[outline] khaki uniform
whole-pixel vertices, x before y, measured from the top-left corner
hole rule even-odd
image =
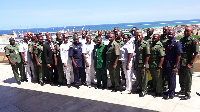
[[[160,58],[165,56],[165,52],[163,50],[163,46],[161,42],[159,41],[154,44],[153,42],[150,47],[151,56],[150,54],[149,65],[150,71],[153,81],[153,89],[157,90],[156,91],[156,93],[161,93],[162,91],[162,77],[161,72],[156,72],[157,68],[158,69],[160,61]],[[162,69],[159,70],[162,71]]]
[[[116,55],[120,56],[118,55],[120,55],[120,51],[118,43],[115,41],[114,40],[111,44],[110,42],[107,48],[106,57],[106,65],[109,71],[109,73],[112,85],[113,87],[114,85],[115,89],[119,89],[119,80],[120,74],[119,69],[120,69],[118,65],[115,70],[114,68],[113,70],[114,61],[115,63]]]
[[[148,78],[147,69],[149,68],[149,64],[147,62],[145,69],[146,67],[145,72],[142,73],[141,70],[143,69],[145,60],[146,59],[146,55],[150,54],[150,47],[148,42],[144,40],[143,39],[141,43],[136,42],[136,47],[135,52],[136,50],[136,56],[135,63],[136,71],[138,82],[138,84],[144,94],[145,93],[147,92],[147,84]]]
[[[192,64],[192,68],[189,70],[186,69],[188,64],[190,64],[190,63],[193,58],[193,53],[198,53],[199,51],[199,43],[194,37],[190,36],[187,38],[183,37],[183,39],[182,37],[180,41],[181,43],[183,48],[183,52],[181,56],[180,65],[181,65],[178,73],[179,75],[179,81],[181,88],[182,91],[184,91],[186,96],[190,96],[191,91],[192,79],[193,68],[194,64]]]
[[[16,81],[20,81],[19,76],[19,74],[20,76],[21,74],[21,80],[23,80],[23,81],[27,79],[25,79],[24,68],[22,62],[21,55],[20,57],[19,50],[19,44],[14,44],[16,45],[7,45],[5,48],[5,54],[6,56],[10,56],[10,57],[12,61],[12,62],[16,64],[15,66],[11,66],[13,71],[14,76],[16,80]],[[18,69],[20,70],[20,74],[19,73],[18,74]]]

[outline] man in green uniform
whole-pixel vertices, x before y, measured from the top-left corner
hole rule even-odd
[[[148,28],[147,31],[147,36],[145,36],[143,40],[147,41],[149,44],[150,45],[151,45],[153,36],[154,29],[152,28]],[[154,91],[153,88],[153,80],[149,80],[151,81],[148,81],[148,89],[153,92]]]
[[[164,26],[166,27],[163,27],[163,33],[160,37],[160,41],[163,45],[164,47],[166,43],[166,42],[168,39],[167,35],[169,31],[169,27],[168,26]],[[167,82],[168,78],[167,80],[167,74],[165,73],[167,73],[165,69],[165,67],[163,67],[161,72],[162,76],[163,84],[163,91],[166,91],[168,87],[168,80]]]
[[[117,70],[117,63],[119,58],[120,52],[119,46],[117,42],[115,40],[115,34],[113,33],[112,32],[109,36],[109,40],[110,42],[107,48],[106,57],[106,64],[107,68],[109,71],[109,73],[112,85],[108,88],[113,90],[112,91],[112,92],[116,92],[118,91],[120,86],[119,83],[119,76],[120,78],[118,71],[120,70]]]
[[[180,99],[182,100],[186,100],[190,99],[191,88],[192,82],[192,76],[194,64],[193,64],[198,55],[199,49],[199,44],[198,40],[197,40],[192,36],[192,32],[193,30],[191,26],[186,26],[184,33],[184,37],[180,40],[181,43],[183,48],[183,52],[181,57],[180,64],[181,66],[178,72],[179,76],[179,81],[181,88],[181,92],[184,92],[185,94],[185,96]]]
[[[33,75],[33,79],[37,82],[38,81],[38,77],[35,75],[38,74],[37,70],[38,72],[37,68],[34,54],[33,55],[34,49],[33,49],[35,45],[36,47],[36,44],[38,40],[36,36],[32,36],[31,39],[31,43],[29,43],[28,47],[29,49],[28,50],[31,56],[31,60],[34,66],[33,68],[32,66],[32,70],[31,68]]]
[[[116,35],[115,40],[118,44],[119,48],[121,48],[122,47],[124,43],[122,39],[122,31],[117,31],[115,35],[115,37]],[[120,59],[117,63],[117,68],[116,66],[117,70],[116,68],[118,74],[120,75],[120,68],[121,70],[121,77],[120,77],[122,80],[127,81],[125,79],[125,75],[123,71],[122,65],[122,61]],[[119,82],[121,82],[121,81],[119,78]]]
[[[102,33],[103,35],[102,30],[98,30],[98,34],[93,40],[94,43],[97,43],[97,38],[99,37],[103,38],[102,35]]]
[[[163,50],[163,46],[161,42],[159,40],[159,34],[154,34],[153,36],[152,43],[150,47],[150,51],[151,53],[149,61],[149,65],[150,71],[153,81],[153,90],[155,90],[156,91],[155,96],[156,97],[160,97],[162,92],[162,77],[161,72],[162,66],[164,59],[165,52]]]
[[[38,38],[39,42],[35,45],[37,46],[34,46],[34,53],[36,61],[37,66],[38,68],[39,78],[39,82],[42,87],[44,85],[43,78],[44,68],[43,70],[44,64],[43,62],[44,58],[43,45],[44,45],[43,41],[43,37],[41,36],[39,36]]]
[[[55,43],[54,50],[53,49],[54,54],[55,66],[57,67],[58,75],[58,87],[59,87],[63,84],[63,80],[64,76],[63,66],[60,54],[60,46],[63,42],[63,40],[62,36],[59,36],[58,35],[57,40],[59,42]]]
[[[140,86],[141,91],[139,95],[140,97],[144,97],[147,92],[147,83],[148,79],[147,70],[149,67],[148,61],[150,56],[150,47],[148,42],[143,40],[143,34],[140,32],[138,32],[136,38],[136,46],[135,44],[136,50],[135,48],[136,54],[135,65],[136,71],[138,82],[139,88]]]
[[[146,38],[142,39],[148,42],[150,43],[148,44],[151,44],[153,36],[154,29],[152,28],[148,28],[147,31],[147,36],[144,37]]]
[[[9,61],[9,62],[11,65],[15,79],[16,79],[18,85],[22,84],[21,83],[19,77],[18,69],[20,70],[21,80],[25,80],[25,74],[23,74],[23,66],[20,54],[19,53],[19,44],[16,44],[14,38],[11,38],[9,39],[10,45],[8,45],[4,48],[5,52],[5,54],[7,57]]]
[[[105,46],[102,42],[102,38],[101,37],[97,37],[97,43],[94,47],[93,54],[94,61],[94,65],[96,73],[97,81],[97,87],[98,89],[101,85],[101,80],[103,84],[102,90],[103,88],[104,90],[107,86],[107,78],[106,63],[106,59]]]

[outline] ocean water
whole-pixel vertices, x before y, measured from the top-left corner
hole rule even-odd
[[[68,31],[73,31],[90,30],[110,30],[117,26],[120,29],[131,29],[133,27],[137,27],[138,29],[145,28],[155,27],[172,26],[180,25],[195,24],[200,24],[200,19],[194,19],[192,20],[183,20],[165,21],[147,22],[129,23],[110,24],[92,25],[73,26],[71,26],[56,27],[44,28],[40,28],[22,29],[18,29],[4,30],[0,30],[0,34],[13,34],[13,30],[14,31],[17,33],[24,33],[30,31],[34,33],[43,32],[56,32],[61,30]]]

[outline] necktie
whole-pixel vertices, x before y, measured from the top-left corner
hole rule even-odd
[[[51,45],[51,49],[54,50],[52,43],[49,45]]]

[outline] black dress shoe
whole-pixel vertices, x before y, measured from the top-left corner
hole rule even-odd
[[[164,86],[163,91],[167,91],[167,88],[165,87]]]
[[[71,88],[71,84],[68,84],[67,87],[70,88]]]
[[[43,86],[44,86],[44,82],[40,82],[40,85]]]
[[[52,81],[50,84],[51,86],[55,86],[55,85]]]
[[[79,89],[80,88],[77,84],[75,87],[75,88]]]
[[[111,85],[113,86],[108,87],[108,89],[112,89],[116,86]]]
[[[81,84],[85,86],[87,85],[86,82],[82,82]]]
[[[144,91],[143,93],[142,91],[139,95],[139,97],[144,97],[145,95]]]
[[[182,90],[181,89],[178,93],[178,94],[183,95],[185,95],[185,92]]]
[[[95,89],[99,89],[100,87],[101,86],[96,86]]]
[[[187,100],[191,98],[190,96],[185,96],[180,99],[181,100]]]
[[[19,81],[16,82],[18,83],[16,84],[21,85],[21,82]]]
[[[196,92],[197,95],[200,96],[200,93]]]
[[[173,96],[168,96],[168,95],[164,97],[165,100],[172,99],[175,97]]]
[[[106,89],[106,86],[104,86],[103,85],[102,90]]]
[[[110,92],[115,92],[119,91],[119,89],[114,89]]]
[[[159,93],[156,92],[154,96],[155,97],[161,97],[162,95],[163,94]]]

